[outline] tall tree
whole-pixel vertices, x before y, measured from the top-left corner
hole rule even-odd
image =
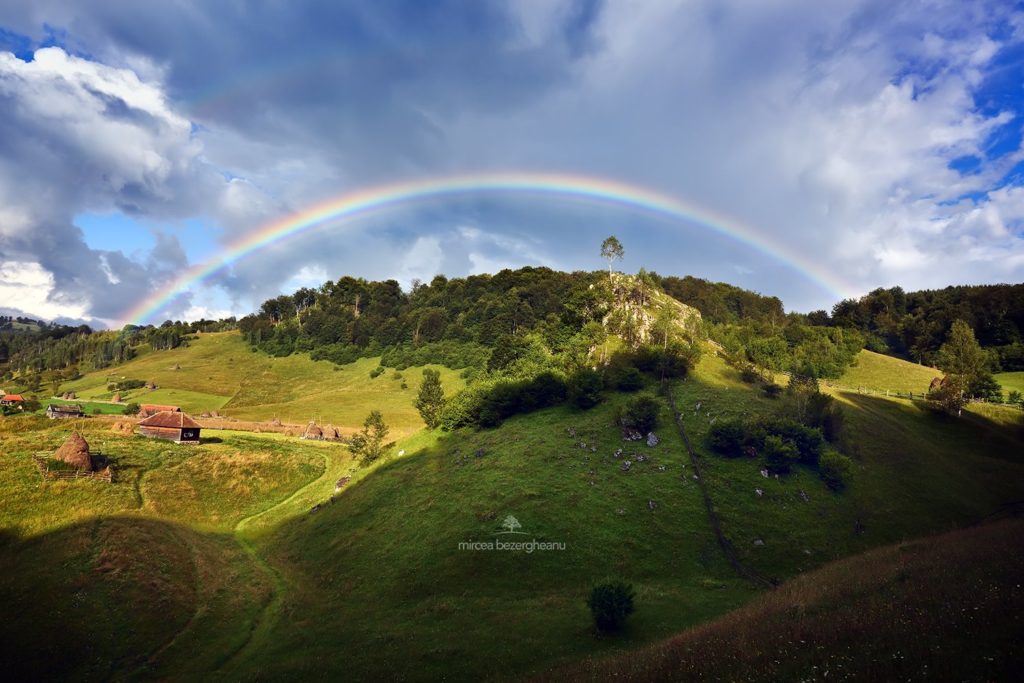
[[[427,368],[423,372],[423,380],[416,400],[415,406],[429,429],[434,429],[439,425],[441,413],[445,402],[444,392],[441,384],[439,371]]]
[[[623,259],[624,255],[624,249],[622,245],[616,237],[613,235],[607,238],[602,242],[601,249],[601,257],[608,261],[609,273],[609,278],[611,282],[612,266],[614,261]]]
[[[966,401],[964,396],[968,387],[988,375],[988,358],[978,343],[971,327],[965,321],[957,319],[953,323],[946,341],[939,349],[938,358],[938,366],[946,375],[940,395],[941,401],[951,412],[954,408],[959,416]]]

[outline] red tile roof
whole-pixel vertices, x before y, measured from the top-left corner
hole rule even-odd
[[[139,427],[153,427],[178,429],[185,428],[201,428],[201,425],[185,413],[178,411],[161,411],[139,422]]]
[[[140,411],[148,413],[156,413],[165,411],[176,412],[180,412],[180,408],[176,406],[155,404],[141,404]]]
[[[16,394],[8,394],[3,396],[0,400],[9,401],[14,401],[23,402],[24,398],[20,395]]]

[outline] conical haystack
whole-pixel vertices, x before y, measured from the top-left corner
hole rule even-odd
[[[89,452],[89,445],[77,432],[73,432],[56,452],[54,457],[71,465],[80,470],[92,471],[92,464]]]
[[[338,439],[338,433],[335,427],[331,425],[327,425],[322,428],[323,434],[323,439],[332,441]]]
[[[302,438],[309,439],[322,440],[324,435],[321,428],[312,421],[307,427]]]

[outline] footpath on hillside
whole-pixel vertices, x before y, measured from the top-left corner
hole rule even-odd
[[[678,432],[688,453],[697,483],[701,491],[709,522],[718,544],[726,558],[738,575],[760,588],[773,588],[779,584],[778,580],[764,575],[743,563],[739,558],[732,544],[722,531],[720,519],[714,507],[700,464],[700,459],[692,447],[683,425],[680,413],[675,402],[670,383],[665,380],[662,385],[672,413],[674,421]]]

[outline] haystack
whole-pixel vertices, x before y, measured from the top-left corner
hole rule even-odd
[[[113,395],[111,399],[113,403],[120,403],[121,401],[121,394],[118,392]]]
[[[92,462],[89,453],[89,448],[88,444],[77,432],[73,432],[56,452],[54,457],[71,465],[80,470],[92,471]]]
[[[340,433],[335,427],[331,425],[327,425],[323,430],[323,436],[324,440],[328,440],[335,441],[340,439]]]
[[[111,430],[114,432],[124,434],[132,434],[134,431],[134,427],[133,423],[129,422],[121,421],[116,421],[112,426]]]
[[[324,437],[323,430],[313,422],[310,422],[302,436],[303,439],[307,439],[322,440]]]

